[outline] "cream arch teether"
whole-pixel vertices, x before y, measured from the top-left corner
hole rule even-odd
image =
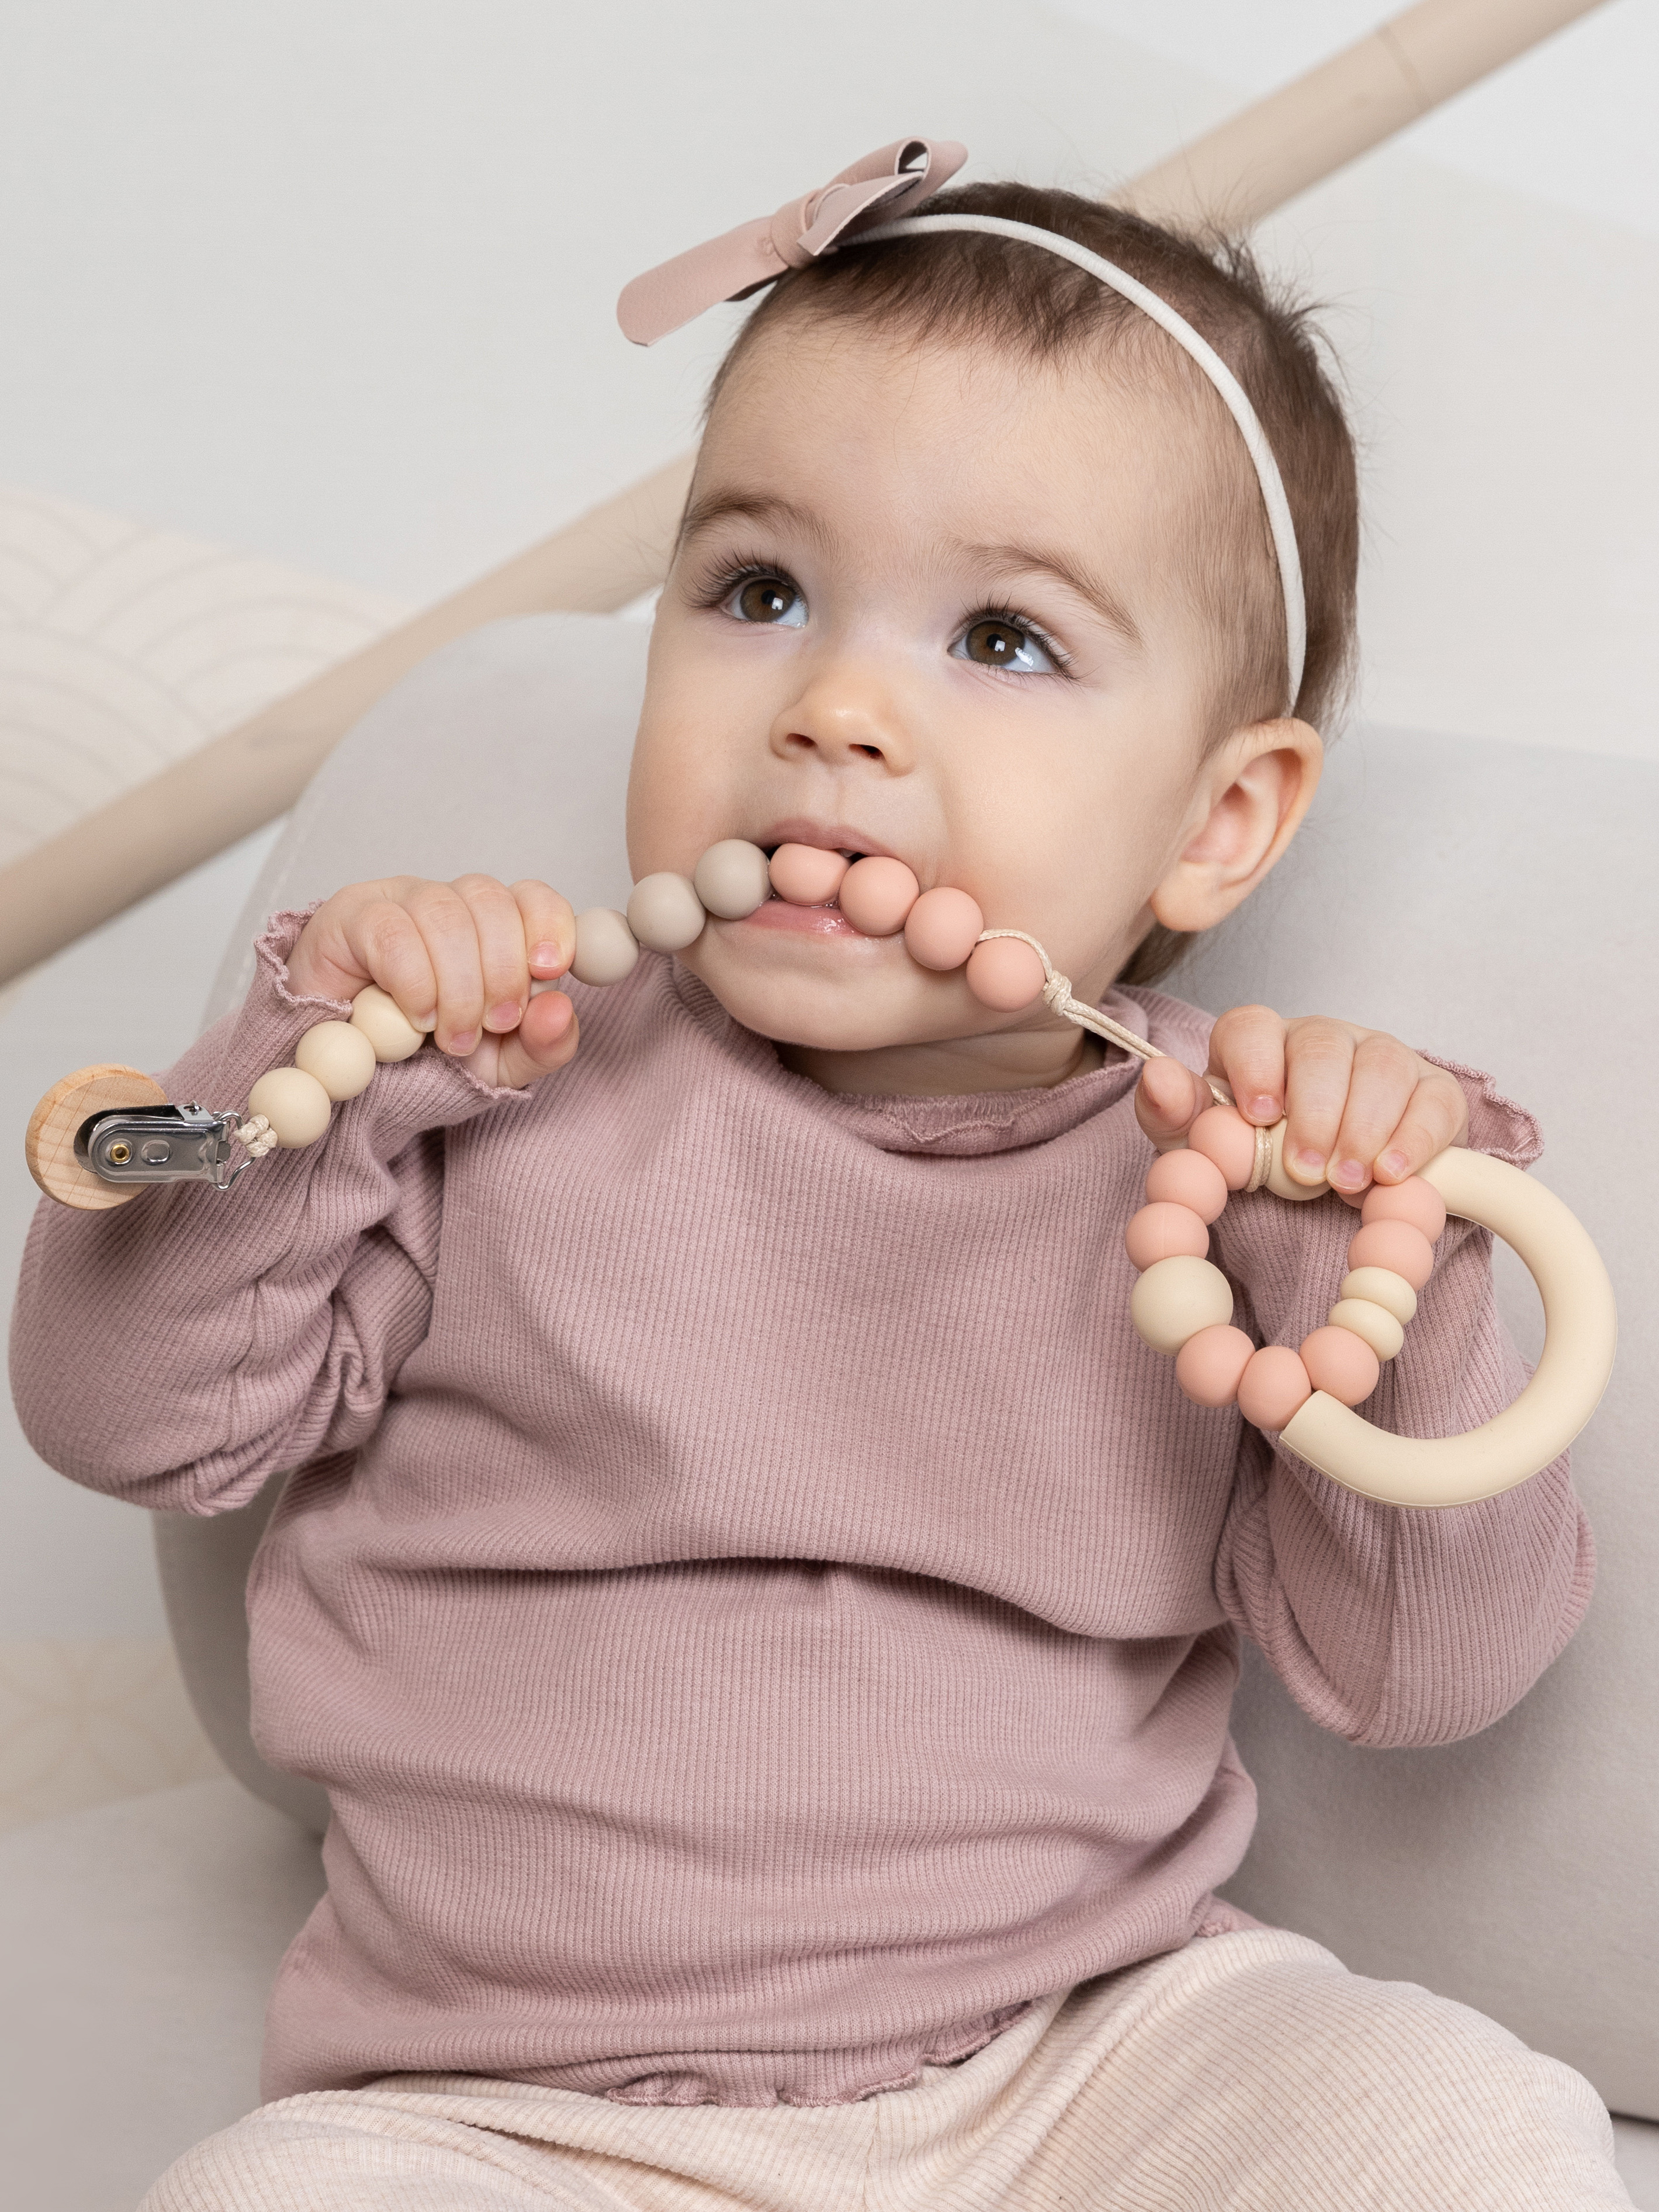
[[[1266,1190],[1298,1202],[1327,1194],[1286,1175],[1281,1156],[1285,1125],[1258,1129],[1237,1112],[1220,1082],[1206,1078],[1218,1103],[1194,1122],[1187,1148],[1159,1155],[1124,1241],[1139,1276],[1130,1303],[1135,1328],[1152,1349],[1175,1355],[1178,1383],[1200,1405],[1230,1405],[1340,1484],[1388,1504],[1436,1507],[1474,1502],[1523,1482],[1565,1449],[1595,1409],[1611,1371],[1617,1321],[1607,1272],[1585,1231],[1553,1194],[1504,1163],[1456,1147],[1445,1151],[1407,1183],[1367,1192],[1329,1318],[1299,1346],[1257,1346],[1232,1322],[1232,1287],[1208,1259],[1209,1230],[1234,1194]],[[1160,1057],[1158,1048],[1073,994],[1037,939],[1013,928],[987,929],[979,904],[952,886],[922,890],[913,870],[888,855],[858,858],[791,842],[772,853],[736,838],[710,847],[690,877],[658,872],[635,884],[625,911],[596,908],[578,916],[571,975],[590,987],[613,985],[633,970],[641,946],[671,953],[692,945],[709,919],[741,921],[773,896],[802,907],[834,904],[864,934],[897,936],[921,967],[963,975],[981,1004],[1011,1012],[1042,1000],[1058,1015],[1142,1058]],[[380,1064],[411,1058],[426,1039],[386,994],[370,986],[354,1000],[349,1021],[324,1020],[301,1036],[292,1066],[270,1071],[252,1087],[246,1113],[167,1104],[149,1077],[119,1066],[85,1069],[58,1084],[37,1106],[25,1145],[32,1174],[50,1196],[82,1209],[118,1206],[149,1182],[199,1179],[222,1191],[270,1150],[302,1148],[324,1134],[334,1104],[361,1094]],[[1514,1248],[1531,1272],[1544,1303],[1547,1343],[1534,1375],[1510,1407],[1467,1435],[1425,1440],[1390,1436],[1353,1411],[1376,1387],[1382,1363],[1400,1352],[1449,1212],[1486,1227]],[[233,1141],[246,1158],[229,1165]]]

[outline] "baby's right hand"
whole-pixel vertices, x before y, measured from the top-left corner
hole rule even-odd
[[[507,887],[487,876],[469,873],[447,884],[404,876],[349,886],[328,899],[308,921],[289,958],[289,988],[298,995],[349,1000],[371,982],[387,993],[416,1025],[434,1031],[436,1043],[485,1083],[520,1088],[567,1064],[577,1048],[574,1008],[563,992],[530,993],[530,984],[564,975],[574,951],[574,917],[568,901],[544,884],[526,879]]]

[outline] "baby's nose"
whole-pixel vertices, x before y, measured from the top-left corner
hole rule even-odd
[[[842,768],[866,763],[903,774],[912,763],[912,750],[892,702],[881,696],[842,687],[815,686],[782,714],[773,728],[773,750],[781,757],[797,760],[816,759],[826,766]]]

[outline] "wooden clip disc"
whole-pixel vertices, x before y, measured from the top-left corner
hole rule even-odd
[[[79,1210],[102,1210],[119,1206],[139,1194],[142,1185],[116,1186],[91,1173],[76,1157],[74,1139],[88,1117],[119,1109],[167,1104],[166,1093],[149,1075],[127,1066],[109,1064],[88,1066],[63,1078],[40,1099],[31,1117],[25,1139],[26,1158],[33,1177],[46,1195]]]

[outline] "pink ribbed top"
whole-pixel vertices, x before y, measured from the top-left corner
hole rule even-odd
[[[275,1471],[298,1467],[251,1578],[256,1735],[267,1758],[329,1789],[328,1894],[288,1955],[271,2003],[267,2095],[418,2069],[514,2077],[641,2101],[828,2102],[862,2096],[980,2045],[1034,1997],[1235,1923],[1212,1896],[1246,1849],[1255,1797],[1226,1733],[1240,1632],[1250,1633],[1316,1722],[1372,1746],[1439,1743],[1485,1727],[1518,1698],[1571,1635],[1589,1590],[1589,1550],[1564,1462],[1491,1502],[1436,1512],[1376,1505],[1272,1450],[1234,1412],[1199,1409],[1131,1331],[1122,1231],[1150,1159],[1121,1060],[1053,1090],[930,1100],[834,1097],[789,1072],[682,969],[647,954],[627,984],[580,1000],[580,1054],[530,1093],[490,1091],[433,1052],[384,1069],[314,1148],[270,1158],[227,1197],[182,1186],[94,1216],[43,1206],[29,1244],[14,1333],[14,1386],[30,1438],[65,1474],[143,1505],[208,1514],[244,1504]],[[1458,1431],[1489,1415],[1523,1379],[1494,1317],[1485,1234],[1453,1224],[1404,1350],[1367,1412],[1411,1434]],[[1325,1318],[1353,1218],[1334,1198],[1295,1207],[1264,1194],[1229,1206],[1217,1243],[1249,1328],[1291,1344]],[[168,1096],[234,1104],[331,1006],[289,997],[283,961],[303,916],[273,922],[250,998],[165,1076]],[[1529,1119],[1464,1070],[1474,1144],[1524,1164],[1538,1150]],[[1157,993],[1108,1006],[1196,1066],[1208,1018]]]

